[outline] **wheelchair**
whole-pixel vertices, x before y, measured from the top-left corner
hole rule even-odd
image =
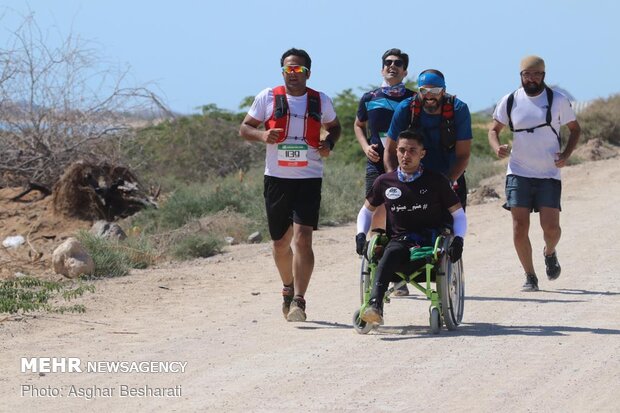
[[[397,272],[394,285],[387,290],[384,297],[384,303],[390,303],[390,297],[396,289],[408,283],[430,299],[429,316],[430,331],[437,335],[444,324],[448,330],[455,330],[462,321],[464,309],[464,276],[462,258],[453,264],[448,255],[448,249],[453,238],[450,229],[445,229],[434,239],[434,246],[415,247],[410,249],[410,261],[416,269],[409,273]],[[353,314],[353,324],[356,332],[360,334],[366,334],[378,325],[361,320],[361,315],[369,305],[370,295],[376,274],[378,262],[388,241],[388,237],[383,230],[372,230],[376,233],[369,241],[365,252],[362,257],[360,276],[360,295],[361,307]]]

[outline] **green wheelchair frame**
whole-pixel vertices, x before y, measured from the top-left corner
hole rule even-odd
[[[447,252],[453,237],[447,228],[436,239],[433,247],[429,246],[410,249],[410,261],[424,259],[426,263],[410,274],[395,273],[402,279],[386,291],[383,302],[390,303],[390,297],[396,289],[408,283],[421,292],[431,301],[429,309],[429,319],[430,329],[433,334],[437,334],[443,324],[450,330],[455,330],[462,321],[464,306],[464,279],[462,258],[452,264]],[[367,323],[361,320],[361,315],[369,305],[370,296],[376,273],[377,265],[383,250],[388,242],[388,238],[383,231],[374,231],[378,233],[372,237],[367,246],[367,251],[362,258],[360,277],[360,293],[361,307],[354,313],[353,322],[355,330],[360,334],[368,334],[377,324]],[[416,281],[421,275],[424,280]],[[435,280],[433,289],[433,275]]]

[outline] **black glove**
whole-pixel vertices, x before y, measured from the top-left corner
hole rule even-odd
[[[448,254],[450,258],[452,263],[454,263],[458,261],[462,256],[463,248],[463,238],[459,236],[455,236],[450,245],[448,250]]]
[[[358,255],[363,255],[364,253],[365,246],[366,242],[366,234],[362,233],[358,233],[355,238],[356,246],[356,251]]]

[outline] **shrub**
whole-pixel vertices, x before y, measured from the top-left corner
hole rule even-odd
[[[207,111],[202,115],[183,116],[173,121],[165,121],[158,125],[141,130],[134,140],[126,142],[123,149],[127,162],[148,182],[160,182],[168,177],[173,177],[182,182],[203,182],[208,178],[221,177],[240,170],[246,170],[255,162],[264,156],[264,147],[247,142],[237,134],[240,122],[235,116],[227,117],[216,111]]]
[[[335,95],[333,99],[334,107],[340,121],[342,129],[341,135],[333,154],[329,158],[339,163],[351,163],[356,164],[363,159],[365,159],[365,155],[360,148],[353,129],[360,97],[355,94],[352,89],[345,89],[340,93]]]
[[[606,99],[598,99],[594,102],[578,115],[578,120],[582,129],[581,141],[585,142],[591,139],[597,138],[603,141],[616,145],[620,145],[620,94],[616,94]]]
[[[248,217],[253,222],[257,223],[256,231],[266,226],[260,223],[264,221],[265,214],[262,193],[263,188],[262,167],[256,167],[246,173],[242,172],[222,178],[212,178],[203,183],[197,183],[189,185],[180,184],[162,204],[160,208],[144,211],[132,218],[132,225],[140,227],[145,234],[154,234],[179,228],[196,219],[225,210],[242,214]]]
[[[54,312],[84,312],[86,308],[82,305],[76,304],[72,306],[58,306],[50,302],[61,299],[68,301],[76,298],[84,294],[84,292],[94,292],[95,289],[93,285],[77,282],[71,281],[61,282],[47,281],[31,277],[22,277],[20,278],[0,281],[0,313],[6,313],[29,312],[39,310],[44,310]]]
[[[172,255],[176,258],[183,260],[200,257],[208,257],[221,252],[223,243],[216,235],[210,234],[190,234],[185,237],[180,239],[175,245],[172,251]]]
[[[205,232],[205,228],[195,225],[192,230],[192,223],[210,216],[215,220],[224,221],[222,225],[209,225],[206,234],[216,232],[220,240],[227,235],[233,236],[243,233],[238,226],[244,226],[248,234],[255,231],[267,232],[267,226],[263,194],[263,166],[250,169],[247,173],[237,174],[218,179],[210,179],[204,184],[181,185],[162,205],[160,209],[144,211],[132,218],[131,225],[140,228],[143,233],[158,239],[165,251],[169,245],[181,242],[178,236],[193,232]],[[349,222],[355,218],[364,198],[364,166],[332,162],[328,160],[325,168],[320,215],[322,224]],[[187,242],[200,245],[199,239],[195,238]],[[233,220],[226,218],[237,215],[244,217]],[[173,253],[177,258],[180,254]]]
[[[472,131],[473,137],[471,145],[471,157],[479,160],[483,158],[490,158],[494,159],[495,155],[488,142],[488,131],[489,125],[477,124],[472,125]],[[500,138],[501,143],[510,143],[512,139],[512,135],[509,129],[505,128],[502,132]],[[470,158],[470,165],[472,164],[472,160]]]
[[[322,198],[320,212],[320,220],[322,224],[339,224],[349,222],[355,219],[365,198],[364,187],[365,189],[365,169],[364,165],[360,163],[356,164],[332,163],[328,161],[325,166],[322,190]]]
[[[155,261],[155,256],[150,245],[145,238],[128,239],[122,242],[103,238],[82,230],[77,235],[78,239],[91,256],[95,264],[95,270],[93,275],[96,277],[114,277],[127,275],[130,269],[135,268],[145,268]]]
[[[495,161],[495,159],[489,156],[480,156],[472,154],[466,173],[467,186],[468,190],[478,187],[481,180],[504,172],[506,169],[505,165]]]

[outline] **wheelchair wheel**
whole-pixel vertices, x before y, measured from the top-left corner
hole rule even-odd
[[[430,324],[430,329],[433,334],[438,334],[440,330],[441,324],[441,319],[439,309],[436,307],[432,307],[430,310],[429,322]]]
[[[364,302],[364,297],[366,292],[370,287],[370,274],[369,263],[366,257],[362,257],[361,267],[360,274],[360,303],[363,304]]]
[[[372,324],[364,322],[361,318],[360,314],[360,310],[359,309],[354,313],[353,318],[353,325],[356,332],[360,334],[366,334],[372,330],[373,326]]]
[[[452,263],[446,252],[441,259],[439,276],[437,277],[438,291],[440,295],[443,319],[448,330],[455,330],[462,320],[464,309],[464,285],[463,264],[461,259],[455,263]],[[451,237],[446,237],[445,243],[446,249],[451,241]]]

